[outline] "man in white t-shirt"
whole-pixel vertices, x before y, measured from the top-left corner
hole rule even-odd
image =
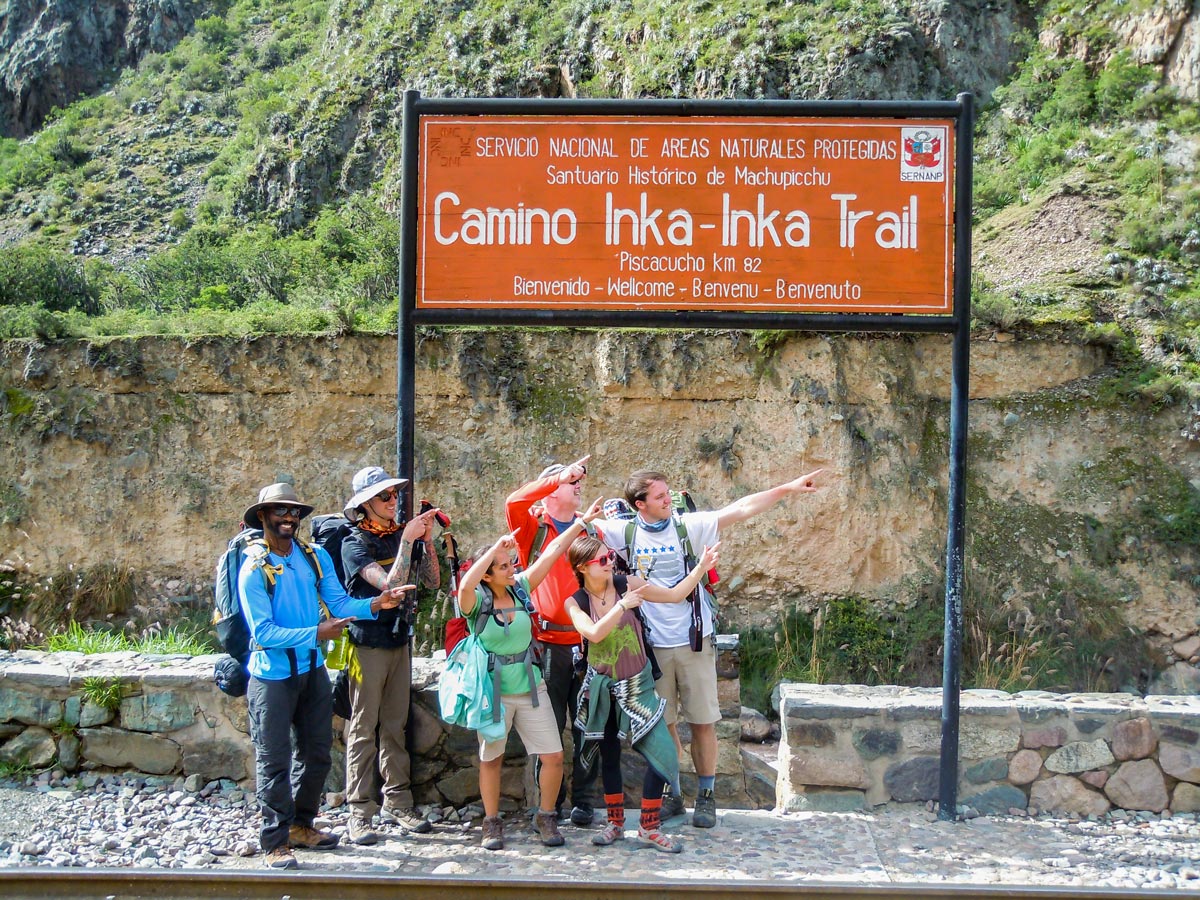
[[[593,522],[606,544],[626,557],[632,572],[656,584],[672,587],[686,576],[685,553],[675,521],[682,522],[694,557],[699,557],[705,547],[716,544],[723,529],[761,513],[790,495],[819,491],[822,468],[791,481],[742,498],[717,511],[698,511],[675,517],[666,475],[647,469],[633,473],[625,484],[625,500],[638,512],[630,548],[626,546],[627,520],[597,520]],[[718,749],[715,725],[721,717],[717,694],[716,653],[712,640],[714,629],[711,603],[700,603],[702,648],[693,650],[693,610],[688,602],[675,604],[652,603],[641,606],[650,630],[649,638],[663,675],[656,684],[656,691],[667,700],[666,720],[678,746],[677,705],[691,729],[691,755],[700,786],[691,823],[697,827],[713,827],[717,823],[714,790]],[[668,801],[664,798],[663,815],[668,815]]]

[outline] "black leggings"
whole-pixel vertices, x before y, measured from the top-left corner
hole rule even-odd
[[[605,794],[614,794],[623,793],[624,789],[621,767],[621,744],[617,732],[617,717],[618,705],[613,701],[603,738],[600,742],[601,778]],[[642,791],[643,800],[660,800],[665,788],[666,780],[647,764]]]

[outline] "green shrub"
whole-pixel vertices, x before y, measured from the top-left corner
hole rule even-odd
[[[88,278],[83,265],[73,257],[35,244],[24,243],[0,249],[0,306],[39,306],[45,309],[59,312],[78,309],[89,315],[99,311],[99,290]]]
[[[1129,50],[1123,50],[1110,59],[1104,68],[1098,73],[1095,84],[1095,94],[1096,110],[1102,120],[1110,122],[1130,117],[1136,113],[1134,102],[1155,79],[1153,69],[1135,64]]]

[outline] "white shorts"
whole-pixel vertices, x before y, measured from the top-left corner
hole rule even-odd
[[[502,695],[501,699],[504,709],[504,736],[490,741],[479,736],[480,750],[479,759],[486,762],[504,755],[508,736],[514,725],[525,746],[527,753],[531,755],[551,754],[562,751],[562,739],[544,685],[538,685],[539,706],[533,707],[531,694]]]

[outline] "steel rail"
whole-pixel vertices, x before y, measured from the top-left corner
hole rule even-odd
[[[838,883],[774,883],[718,880],[684,881],[675,880],[590,882],[558,877],[521,880],[315,872],[211,871],[148,871],[105,869],[68,869],[0,868],[0,896],[8,900],[45,900],[51,898],[94,900],[212,900],[217,897],[244,900],[398,900],[551,900],[663,900],[734,897],[744,900],[795,898],[807,900],[878,900],[885,898],[933,898],[937,900],[995,900],[999,898],[1027,898],[1031,900],[1100,900],[1195,897],[1195,892],[1153,889],[1084,888],[1040,885],[995,885],[904,883],[857,885]]]

